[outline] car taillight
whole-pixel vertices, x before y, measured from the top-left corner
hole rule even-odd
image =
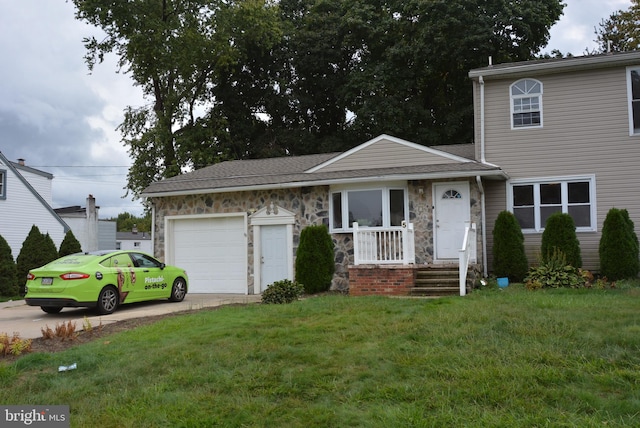
[[[35,280],[36,278],[35,274],[34,276],[30,271],[27,275],[27,280]]]
[[[88,274],[83,273],[69,272],[71,273],[67,273],[60,275],[60,278],[64,280],[69,280],[86,279],[90,277],[90,275]]]

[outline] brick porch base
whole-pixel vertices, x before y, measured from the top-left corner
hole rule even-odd
[[[385,295],[406,296],[411,294],[411,289],[415,286],[416,268],[412,265],[407,266],[403,265],[386,265],[382,266],[376,265],[353,265],[349,267],[349,294],[354,296],[373,295]]]

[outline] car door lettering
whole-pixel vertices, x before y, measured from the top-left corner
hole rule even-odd
[[[145,289],[165,289],[168,285],[165,280],[163,276],[158,276],[160,277],[145,277]]]

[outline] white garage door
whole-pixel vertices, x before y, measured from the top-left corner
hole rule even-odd
[[[189,278],[189,293],[247,293],[247,249],[245,235],[245,223],[243,215],[233,217],[212,217],[179,219],[173,220],[173,237],[174,264],[186,270]]]

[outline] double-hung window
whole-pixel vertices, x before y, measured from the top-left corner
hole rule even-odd
[[[370,227],[387,228],[397,226],[402,226],[402,222],[407,220],[408,205],[406,188],[402,186],[379,186],[375,187],[355,188],[331,188],[331,204],[330,227],[332,232],[352,231],[352,223],[357,222],[359,227]]]
[[[7,175],[6,170],[0,170],[0,199],[6,199],[6,185]]]
[[[629,103],[629,127],[630,135],[635,135],[640,134],[640,67],[631,68],[631,67],[627,69],[627,88]]]
[[[510,87],[512,129],[523,128],[542,127],[542,82],[532,79],[523,79],[513,83]]]
[[[524,232],[539,232],[543,231],[549,216],[557,212],[568,213],[573,218],[577,231],[596,231],[595,176],[584,176],[582,177],[565,177],[536,180],[514,180],[510,182],[508,190],[508,200],[509,208],[514,214]]]

